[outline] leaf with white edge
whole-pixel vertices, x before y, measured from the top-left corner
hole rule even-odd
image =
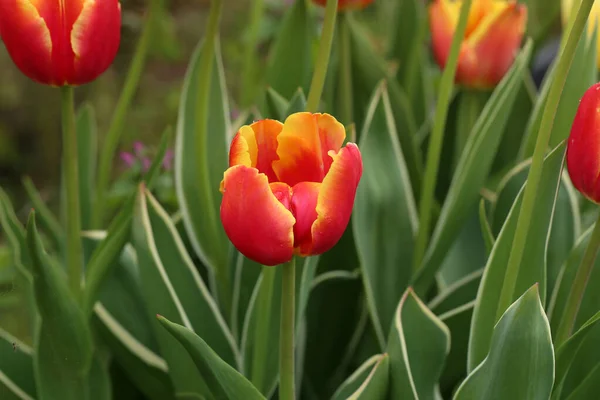
[[[385,348],[385,332],[389,331],[398,302],[406,288],[410,279],[412,252],[417,224],[417,211],[406,165],[396,133],[396,128],[391,111],[391,106],[385,85],[379,85],[372,98],[359,144],[363,160],[363,176],[357,190],[352,225],[370,312],[381,348]]]
[[[247,379],[219,357],[201,338],[188,328],[171,322],[162,316],[158,316],[158,319],[166,331],[171,334],[173,338],[180,342],[190,355],[199,373],[203,376],[206,381],[212,397],[216,399],[244,400],[265,399],[260,393]]]
[[[508,260],[510,256],[524,189],[522,188],[514,203],[501,231],[498,236],[485,268],[478,294],[472,321],[469,348],[468,369],[469,373],[484,359],[489,350],[496,319],[498,303],[504,282]],[[549,241],[552,218],[555,207],[565,151],[565,144],[563,143],[548,154],[544,161],[540,185],[538,189],[536,206],[533,212],[530,226],[525,245],[527,251],[523,256],[513,298],[524,292],[534,284],[539,283],[540,296],[545,303],[546,296],[546,254]]]
[[[516,399],[547,400],[550,396],[554,380],[554,356],[549,324],[540,301],[538,285],[534,285],[509,307],[495,326],[488,356],[469,375],[456,392],[453,400],[487,399],[491,400]]]
[[[361,399],[370,400],[387,399],[389,376],[389,356],[385,354],[373,356],[367,360],[341,384],[332,397],[332,400],[345,400],[349,399],[356,400]]]
[[[219,210],[221,198],[218,188],[227,167],[228,136],[231,130],[229,108],[225,86],[224,75],[218,42],[215,45],[215,57],[210,89],[208,119],[206,129],[201,129],[197,126],[198,80],[201,63],[207,61],[201,59],[203,43],[199,44],[193,55],[184,81],[180,104],[176,134],[175,165],[175,185],[185,228],[195,251],[203,263],[216,275],[226,273],[229,243],[219,219]],[[203,137],[198,137],[199,132],[203,133]]]
[[[160,352],[169,366],[169,374],[177,394],[184,393],[190,393],[203,396],[209,393],[206,383],[194,366],[192,359],[183,346],[164,330],[153,316],[157,314],[165,315],[191,328],[190,320],[170,280],[160,256],[154,237],[149,215],[146,195],[141,184],[137,198],[133,226],[133,241],[138,259],[142,290],[146,307],[146,312],[151,321],[152,327],[160,348]]]
[[[390,332],[387,351],[390,357],[390,388],[391,398],[398,399],[436,399],[440,398],[438,383],[445,361],[450,349],[450,332],[443,322],[428,309],[415,294],[409,287],[400,300]]]
[[[532,48],[532,43],[528,42],[516,59],[511,69],[496,88],[473,127],[470,135],[460,158],[437,223],[433,231],[427,252],[418,272],[413,281],[416,292],[422,295],[430,288],[434,278],[454,240],[473,208],[479,200],[480,191],[487,179],[507,121],[521,84],[522,74],[526,71]]]
[[[0,328],[0,398],[28,400],[31,400],[37,397],[35,383],[33,361],[31,348],[4,330]]]
[[[466,276],[460,280],[447,287],[428,303],[428,307],[437,315],[443,314],[472,301],[476,298],[481,279],[483,275],[483,268]]]

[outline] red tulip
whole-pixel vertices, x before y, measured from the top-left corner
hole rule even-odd
[[[459,83],[474,88],[491,88],[497,85],[509,69],[512,64],[519,49],[525,29],[527,20],[527,7],[514,1],[486,0],[473,0],[468,20],[465,37],[461,45],[455,80]],[[434,56],[439,66],[444,69],[449,54],[452,40],[458,21],[462,1],[440,0],[435,0],[429,7],[430,26]]]
[[[358,184],[362,174],[362,159],[358,147],[351,142],[342,148],[346,130],[336,119],[327,114],[296,113],[287,118],[284,124],[274,120],[262,120],[241,128],[232,141],[229,158],[230,167],[226,170],[221,185],[223,196],[220,213],[225,232],[239,251],[247,257],[264,265],[277,265],[288,261],[296,254],[304,256],[320,254],[328,250],[336,244],[342,235],[349,221]]]
[[[375,0],[338,0],[338,11],[355,10],[364,8],[373,2]],[[327,0],[312,0],[317,4],[321,6],[326,6]],[[301,0],[296,0],[299,1]]]
[[[83,84],[94,80],[110,66],[118,50],[120,38],[121,10],[118,0],[0,0],[0,34],[13,61],[22,72],[31,79],[40,83],[58,86]]]
[[[571,130],[567,146],[567,166],[572,183],[584,196],[596,203],[600,203],[600,182],[599,178],[600,164],[600,84],[596,84],[587,90],[580,102]]]

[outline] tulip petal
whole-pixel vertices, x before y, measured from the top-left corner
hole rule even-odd
[[[279,180],[293,186],[301,182],[322,182],[331,165],[331,160],[327,153],[332,150],[337,154],[345,138],[345,127],[329,114],[313,114],[304,112],[294,114],[288,117],[278,138],[278,144],[277,153],[280,159],[273,162],[273,168]]]
[[[262,173],[267,175],[269,182],[273,182],[278,181],[272,167],[273,161],[278,160],[277,151],[277,137],[281,132],[284,125],[280,122],[275,120],[265,119],[242,127],[233,139],[230,150],[229,161],[230,166],[239,165],[244,165],[257,168]]]
[[[31,79],[38,82],[47,83],[53,80],[52,68],[47,67],[52,64],[53,43],[48,26],[33,3],[28,0],[1,0],[0,5],[0,34],[11,57],[16,66],[27,76]]]
[[[473,33],[462,45],[456,77],[457,82],[466,83],[472,87],[490,88],[496,85],[508,71],[516,56],[525,30],[527,18],[527,11],[526,7],[515,2],[503,3],[501,7],[497,7],[482,20]]]
[[[267,176],[261,173],[255,168],[250,168],[244,165],[236,165],[226,170],[222,184],[223,199],[221,205],[220,214],[224,229],[234,246],[245,256],[264,265],[276,265],[289,261],[293,255],[293,227],[295,219],[290,211],[277,198],[289,199],[291,195],[289,187],[287,197],[280,183],[274,185],[273,189],[269,185]]]
[[[582,98],[574,120],[568,142],[566,158],[569,175],[574,186],[589,199],[596,203],[600,203],[600,186],[599,182],[600,170],[600,84],[596,84],[586,91]]]
[[[319,191],[316,207],[317,217],[311,228],[312,238],[312,243],[303,244],[298,251],[303,255],[320,254],[332,248],[339,240],[347,227],[352,211],[357,187],[362,175],[362,158],[358,148],[354,143],[349,143],[336,154],[332,151],[329,153],[333,160],[330,170],[324,179]]]
[[[82,84],[95,79],[109,67],[114,59],[118,50],[120,41],[121,9],[118,0],[84,0],[82,9],[77,18],[72,24],[72,29],[68,39],[74,55],[74,76],[69,79],[69,84]]]
[[[291,210],[296,219],[294,227],[294,247],[298,249],[302,252],[302,249],[310,249],[312,246],[312,226],[318,216],[316,209],[319,193],[322,183],[308,182],[300,182],[292,188],[292,193]]]

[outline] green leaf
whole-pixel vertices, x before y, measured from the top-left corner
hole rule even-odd
[[[199,130],[196,119],[198,76],[201,64],[208,61],[201,59],[202,42],[196,49],[188,68],[182,91],[177,127],[175,158],[175,185],[185,228],[195,251],[203,263],[215,274],[226,273],[229,243],[219,219],[219,210],[221,199],[219,185],[228,164],[227,157],[228,136],[230,131],[229,108],[225,86],[223,69],[218,42],[215,47],[216,58],[211,81],[207,129],[201,131],[207,135],[197,138]]]
[[[144,177],[145,182],[148,188],[151,189],[153,188],[156,180],[162,167],[165,156],[169,145],[171,141],[172,131],[172,127],[167,127],[162,134],[160,144],[159,144],[157,153],[156,153],[151,165]]]
[[[60,251],[64,243],[64,232],[57,218],[48,207],[31,179],[28,177],[23,177],[22,182],[24,188],[36,212],[39,216],[42,228],[48,235],[56,249]]]
[[[87,400],[112,400],[112,385],[109,370],[109,361],[108,354],[101,354],[97,351],[92,361],[87,382]]]
[[[39,393],[45,398],[81,399],[85,391],[84,380],[90,368],[92,357],[92,342],[90,329],[80,308],[69,290],[65,276],[50,263],[42,245],[35,223],[35,212],[32,210],[27,225],[27,242],[32,264],[33,286],[37,305],[41,322],[36,336],[35,357],[36,382]]]
[[[554,147],[563,140],[567,138],[580,100],[586,90],[596,82],[597,68],[597,54],[596,35],[582,35],[577,47],[560,99],[554,120],[549,146]],[[526,131],[521,148],[521,160],[532,156],[538,132],[550,85],[553,81],[555,68],[553,67],[544,82],[539,99],[535,106]]]
[[[94,184],[96,180],[97,157],[98,151],[98,144],[97,123],[93,107],[89,104],[85,104],[79,108],[76,117],[76,124],[79,170],[79,183],[81,218],[81,229],[86,230],[91,228],[92,218],[93,203],[95,199],[94,194]]]
[[[390,386],[391,398],[398,399],[435,399],[440,398],[438,384],[445,360],[450,350],[450,333],[447,328],[419,299],[410,287],[403,295],[396,312],[393,325],[390,330],[387,353],[390,357],[390,369],[391,373]]]
[[[251,383],[247,379],[219,357],[204,340],[195,334],[190,329],[174,323],[159,315],[158,319],[162,325],[176,340],[180,342],[189,353],[195,365],[199,372],[205,379],[208,385],[210,392],[214,398],[221,399],[244,400],[261,399],[265,399]]]
[[[265,107],[264,114],[265,118],[275,119],[279,121],[283,121],[286,111],[289,107],[289,101],[270,86],[266,91],[265,96]]]
[[[489,350],[496,318],[497,306],[504,281],[505,273],[512,246],[523,194],[523,187],[514,203],[501,231],[498,236],[491,254],[488,260],[479,290],[473,318],[469,348],[468,369],[470,373],[485,357]],[[539,283],[540,298],[545,302],[546,292],[546,275],[545,260],[547,251],[549,232],[556,201],[565,151],[565,144],[563,143],[552,151],[545,159],[538,194],[538,200],[532,216],[531,223],[525,245],[527,249],[521,262],[522,267],[516,282],[515,294],[522,293],[535,283]]]
[[[417,293],[425,293],[432,283],[435,275],[461,227],[468,217],[470,212],[479,200],[479,193],[487,178],[505,126],[520,86],[522,76],[528,64],[532,46],[529,42],[517,58],[511,69],[496,88],[473,128],[458,164],[439,218],[432,235],[423,263],[413,281]]]
[[[455,400],[472,399],[502,399],[521,398],[545,400],[549,399],[554,379],[554,357],[549,324],[540,301],[538,285],[534,285],[514,303],[509,307],[499,321],[494,330],[489,353],[483,361],[475,368],[458,389],[454,397]]]
[[[289,104],[282,117],[281,121],[283,121],[289,116],[294,113],[306,111],[306,106],[307,100],[304,93],[303,89],[299,88],[294,94],[290,100]]]
[[[450,349],[440,380],[440,385],[444,398],[450,398],[449,394],[455,389],[457,385],[467,374],[465,361],[467,358],[470,326],[475,302],[472,301],[455,308],[443,314],[439,315],[440,320],[448,327],[452,341]]]
[[[372,94],[385,80],[389,94],[393,116],[397,129],[396,133],[405,158],[411,184],[414,192],[419,193],[422,171],[422,156],[414,139],[417,131],[417,125],[412,114],[410,100],[396,79],[391,77],[385,62],[380,55],[376,53],[366,33],[358,23],[349,17],[347,20],[350,33],[350,37],[354,100],[354,121],[360,130],[365,125]]]
[[[473,272],[449,286],[429,302],[428,306],[437,316],[448,312],[474,300],[476,298],[478,290],[484,270],[482,269]]]
[[[594,398],[600,390],[600,364],[599,362],[585,378],[579,386],[569,395],[568,400],[585,400]]]
[[[161,328],[160,324],[152,317],[158,313],[165,315],[191,328],[191,323],[173,286],[162,262],[154,237],[147,205],[147,199],[143,189],[138,194],[133,224],[133,241],[140,267],[141,284],[148,317],[152,320],[151,324],[159,345],[161,353],[169,367],[169,374],[173,383],[176,393],[192,393],[202,396],[208,394],[208,388],[203,378],[194,367],[193,361],[183,346]]]
[[[398,141],[389,98],[385,86],[381,84],[373,95],[359,143],[363,161],[363,176],[357,190],[352,226],[363,275],[363,280],[372,319],[381,348],[385,347],[385,332],[389,331],[397,304],[408,284],[410,277],[410,264],[417,222],[416,207],[402,150]]]
[[[308,8],[308,4],[304,1],[297,1],[288,10],[285,15],[280,29],[273,44],[269,62],[266,73],[266,83],[285,98],[290,98],[299,87],[307,90],[310,77],[311,63],[311,47],[313,35],[313,28]]]
[[[354,400],[363,399],[375,400],[379,399],[383,400],[387,398],[389,375],[389,356],[385,354],[373,356],[366,361],[349,377],[345,380],[332,396],[332,400],[346,400],[350,399]]]
[[[491,252],[494,245],[495,239],[490,225],[485,206],[485,200],[481,198],[479,209],[479,217],[481,228],[482,234],[486,248],[487,257]]]
[[[35,384],[32,354],[32,349],[28,346],[7,332],[0,328],[0,397],[4,398],[28,400],[33,399],[37,397]]]

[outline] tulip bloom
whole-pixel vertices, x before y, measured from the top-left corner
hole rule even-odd
[[[468,87],[485,89],[491,88],[498,84],[512,64],[518,51],[525,30],[527,18],[527,10],[525,6],[514,1],[492,0],[473,0],[469,16],[464,40],[461,45],[455,81]],[[440,0],[435,0],[429,7],[430,28],[432,36],[433,53],[437,63],[441,68],[445,66],[450,50],[452,40],[458,21],[462,1]]]
[[[95,79],[110,66],[118,50],[120,39],[121,11],[118,0],[0,0],[0,34],[14,63],[28,77],[37,82],[56,86],[84,84]]]
[[[597,46],[598,51],[597,66],[600,70],[600,1],[594,1],[593,5],[588,18],[588,35],[591,37],[594,33],[594,29],[598,29],[597,33],[598,37]],[[562,21],[563,27],[567,25],[570,15],[573,10],[573,0],[562,0],[561,5],[561,11]]]
[[[241,128],[232,141],[229,158],[230,167],[225,171],[221,187],[223,195],[220,214],[225,231],[236,248],[247,257],[264,265],[276,265],[289,261],[295,253],[303,256],[321,254],[335,245],[342,235],[349,221],[358,184],[362,174],[362,159],[358,147],[351,142],[342,148],[346,130],[336,119],[327,114],[296,113],[287,118],[284,124],[274,120],[262,120]]]
[[[356,10],[361,9],[366,7],[374,1],[372,0],[338,0],[338,11],[352,10]],[[327,0],[312,0],[317,4],[324,7],[326,4]]]
[[[594,85],[586,91],[580,102],[571,130],[567,145],[567,166],[571,180],[576,189],[593,202],[600,203],[600,178],[599,174],[600,168],[600,83]]]

